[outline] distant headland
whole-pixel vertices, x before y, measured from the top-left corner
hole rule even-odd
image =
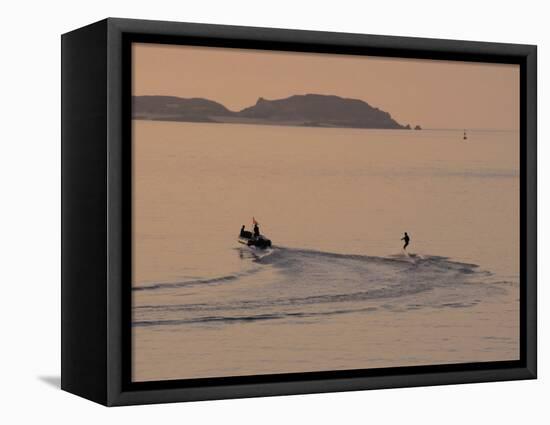
[[[317,127],[361,128],[370,129],[411,129],[410,124],[402,125],[393,119],[389,113],[372,106],[362,100],[346,98],[332,95],[307,94],[305,95],[294,95],[284,99],[268,100],[260,97],[254,105],[236,112],[230,110],[220,103],[202,98],[183,98],[171,96],[134,96],[132,100],[132,119],[145,120],[195,122],[260,124]]]

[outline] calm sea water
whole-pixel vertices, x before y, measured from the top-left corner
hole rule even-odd
[[[517,132],[493,131],[470,131],[466,142],[459,131],[394,131],[134,121],[134,162],[133,379],[138,381],[223,376],[517,359],[519,355],[519,136]],[[244,247],[236,242],[241,224],[250,227],[252,215],[260,222],[261,231],[273,240],[274,248],[264,251]],[[406,230],[412,239],[406,255],[400,239]]]

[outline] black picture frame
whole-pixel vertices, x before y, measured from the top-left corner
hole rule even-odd
[[[536,187],[537,115],[537,46],[525,45],[289,30],[109,18],[62,35],[62,389],[105,405],[122,405],[342,391],[526,379],[537,377],[537,191]],[[131,114],[130,46],[132,42],[144,42],[270,50],[520,64],[520,245],[520,361],[510,361],[353,370],[144,382],[130,382],[131,352],[130,304],[131,242]]]

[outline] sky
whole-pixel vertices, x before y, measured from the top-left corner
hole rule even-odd
[[[424,128],[519,129],[519,66],[515,65],[343,55],[269,51],[140,43],[134,43],[132,49],[133,64],[132,81],[134,95],[168,95],[188,98],[201,97],[216,101],[235,111],[255,104],[258,98],[277,99],[297,94],[315,93],[360,99],[391,114],[401,124],[419,125]]]

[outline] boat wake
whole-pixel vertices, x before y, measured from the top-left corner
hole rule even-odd
[[[274,320],[290,320],[304,322],[346,314],[369,314],[379,310],[396,312],[429,308],[468,308],[506,292],[506,286],[515,283],[493,277],[492,273],[481,269],[475,264],[454,261],[446,257],[433,255],[401,254],[384,257],[336,253],[281,247],[265,250],[239,248],[238,253],[243,262],[244,269],[238,272],[212,278],[173,282],[166,282],[134,287],[136,294],[141,294],[133,309],[133,326],[175,326],[187,324],[210,326],[228,325],[232,323]]]

